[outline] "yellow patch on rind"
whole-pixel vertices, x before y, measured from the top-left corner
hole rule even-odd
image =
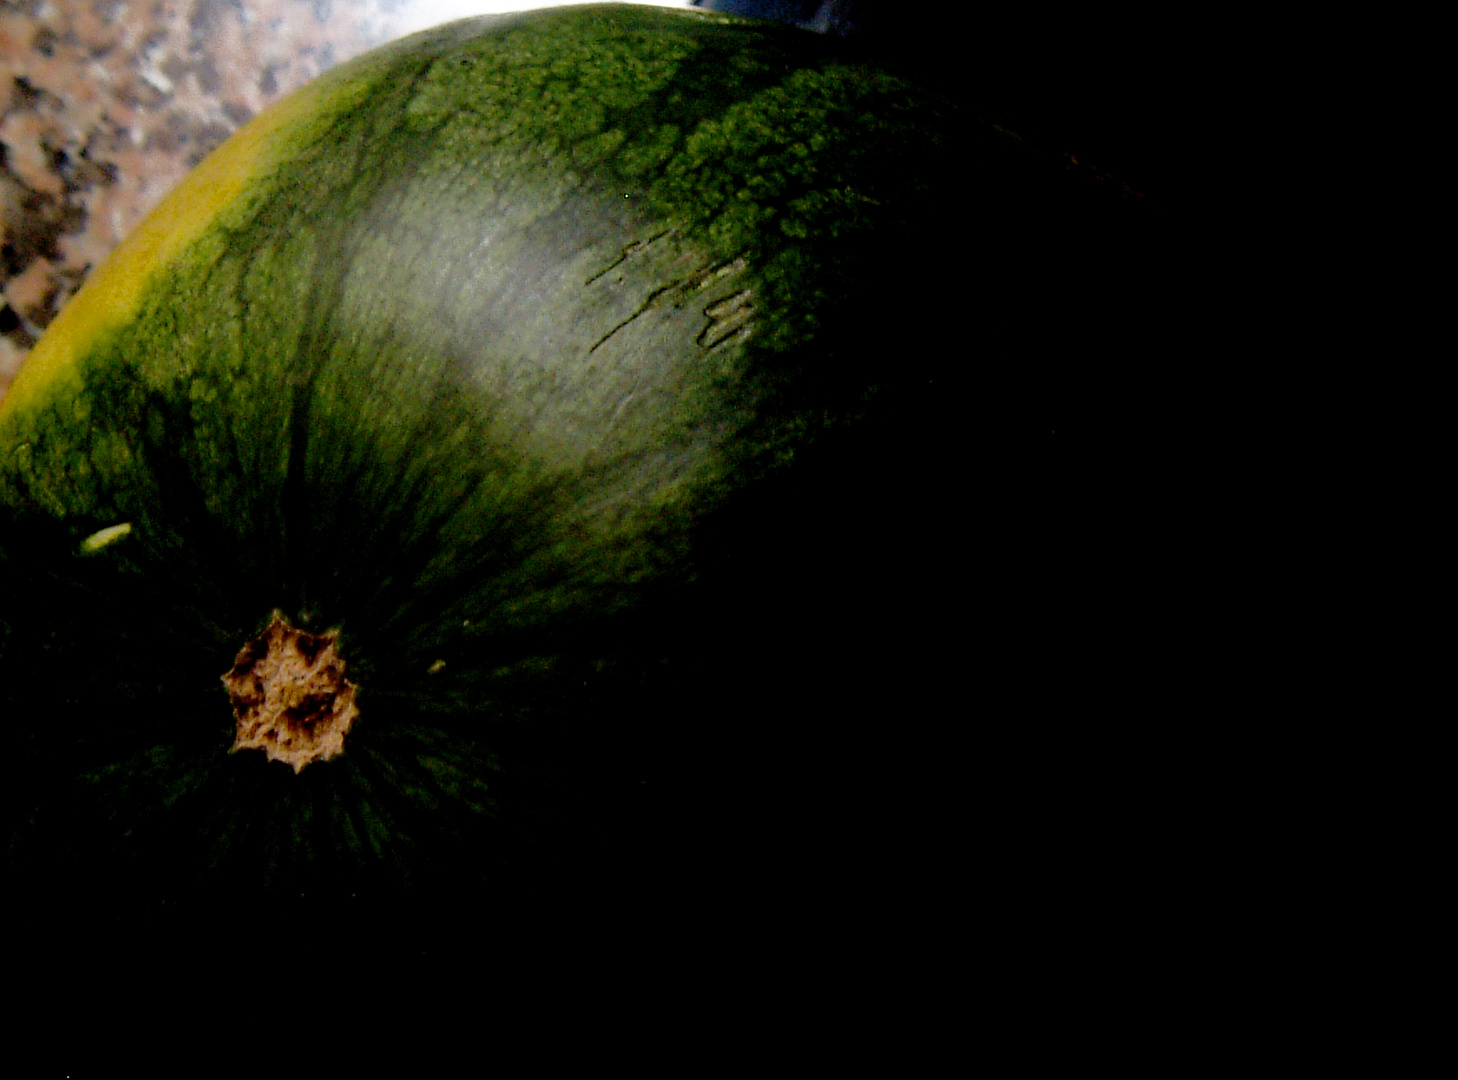
[[[351,88],[349,80],[330,79],[327,75],[277,103],[244,126],[207,157],[119,245],[63,309],[21,367],[8,393],[0,401],[0,418],[21,413],[31,401],[54,389],[106,332],[120,327],[136,316],[149,284],[231,204],[248,185],[265,172],[292,141],[279,136],[299,122],[315,117],[326,107],[344,103],[328,100]]]

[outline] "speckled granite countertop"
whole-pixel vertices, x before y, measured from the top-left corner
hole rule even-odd
[[[376,45],[436,23],[476,13],[546,6],[553,0],[224,0],[0,0],[0,103],[0,231],[3,235],[0,270],[0,398],[40,333],[80,285],[86,275],[194,165],[252,115],[330,67]]]

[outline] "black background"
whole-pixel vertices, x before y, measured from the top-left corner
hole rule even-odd
[[[878,0],[698,0],[696,7],[792,23],[844,38],[884,62],[899,65],[920,80],[935,83],[988,119],[1000,119],[1045,144],[1086,158],[1162,204],[1180,203],[1191,194],[1174,161],[1177,148],[1191,141],[1197,120],[1182,84],[1201,39],[1196,17],[1166,5],[928,4]]]

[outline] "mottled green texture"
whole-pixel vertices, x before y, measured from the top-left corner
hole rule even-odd
[[[137,321],[95,350],[82,396],[7,428],[7,445],[29,447],[4,478],[9,499],[91,523],[140,513],[132,502],[139,432],[182,457],[209,515],[251,546],[271,546],[288,478],[304,483],[325,544],[338,501],[352,507],[351,536],[368,543],[379,521],[426,538],[439,552],[421,571],[452,561],[550,499],[571,505],[517,573],[557,591],[532,597],[507,580],[495,591],[512,611],[568,609],[590,593],[596,603],[624,603],[623,584],[655,573],[662,536],[644,544],[650,527],[679,529],[744,453],[785,457],[810,429],[857,405],[858,386],[827,349],[808,373],[763,359],[804,345],[866,259],[856,234],[898,228],[927,181],[924,169],[876,167],[879,161],[933,161],[944,139],[937,108],[888,75],[827,60],[809,36],[647,11],[612,9],[433,36],[364,66],[344,109],[314,117],[288,136],[297,151],[238,202],[157,283]],[[815,398],[816,414],[768,406],[776,396]],[[753,438],[723,450],[759,401]]]
[[[361,865],[391,863],[385,806],[453,804],[467,819],[490,803],[483,733],[551,718],[571,731],[611,714],[683,647],[666,612],[709,567],[704,531],[739,493],[859,415],[884,384],[915,378],[926,358],[892,356],[898,313],[878,310],[882,279],[906,274],[893,255],[919,246],[926,201],[949,177],[952,122],[947,107],[892,76],[842,60],[810,34],[693,15],[617,7],[463,23],[405,42],[330,77],[342,89],[282,138],[280,160],[154,281],[135,320],[94,345],[72,393],[0,422],[0,545],[41,584],[5,594],[6,627],[48,625],[50,637],[6,632],[0,711],[35,707],[21,666],[61,685],[77,663],[92,670],[61,709],[88,750],[37,750],[41,776],[73,754],[97,816],[149,817],[135,800],[196,798],[225,836],[227,814],[262,814],[278,861],[319,861],[258,765],[223,760],[231,718],[217,678],[274,607],[315,630],[337,626],[362,713],[341,764],[305,770],[308,795],[288,795]],[[106,679],[142,703],[135,729],[109,726]],[[131,532],[77,568],[71,560],[83,538],[124,520]],[[449,760],[399,747],[441,741],[439,724],[457,735]],[[146,768],[115,764],[149,747],[159,747]],[[360,794],[394,773],[392,796]],[[756,539],[774,528],[768,519],[742,533]]]

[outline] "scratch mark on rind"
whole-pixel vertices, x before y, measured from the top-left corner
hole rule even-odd
[[[646,313],[669,304],[680,307],[692,293],[699,292],[720,280],[743,271],[747,266],[747,259],[742,255],[726,262],[697,271],[681,281],[673,282],[652,292],[633,314],[615,326],[589,349],[590,356],[616,333]],[[700,345],[711,347],[740,326],[748,318],[747,301],[752,291],[744,290],[727,300],[711,306],[705,313],[711,320],[711,325],[696,339]],[[747,305],[743,316],[731,316],[734,321],[721,332],[715,332],[716,311],[736,311],[740,305]]]
[[[625,246],[617,259],[585,281],[583,285],[590,285],[613,270],[631,257],[645,250],[651,245],[671,233],[673,229],[666,229],[645,239],[633,241]]]
[[[644,380],[641,376],[629,392],[621,399],[604,430],[604,434],[609,433],[629,404],[633,401],[643,384]]]
[[[735,340],[742,340],[748,336],[747,324],[754,313],[750,301],[753,295],[753,290],[745,289],[705,309],[705,315],[710,319],[710,323],[697,339],[698,344],[706,348],[713,348],[744,327],[744,334]]]

